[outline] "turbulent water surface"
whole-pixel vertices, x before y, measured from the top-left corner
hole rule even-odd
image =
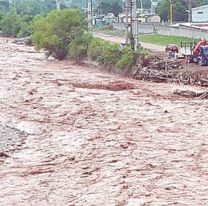
[[[190,89],[201,92],[202,88],[186,87],[178,85],[146,83],[111,75],[83,66],[78,66],[66,61],[62,62],[51,60],[45,60],[43,54],[35,52],[33,48],[14,44],[9,40],[1,38],[0,73],[0,137],[0,205],[23,206],[33,205],[50,206],[95,206],[99,205],[112,206],[144,206],[185,205],[189,206],[208,205],[208,132],[207,128],[208,112],[207,100],[189,99],[178,98],[172,94],[175,89]]]

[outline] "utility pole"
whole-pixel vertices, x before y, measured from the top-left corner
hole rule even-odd
[[[98,10],[97,14],[100,15],[102,14],[101,1],[102,0],[98,0],[96,1],[97,3],[96,2]]]
[[[191,23],[192,21],[192,0],[188,0],[188,22]]]
[[[16,0],[13,1],[13,6],[16,12]]]
[[[60,10],[60,6],[61,8],[60,4],[61,6],[61,0],[56,0],[56,7],[59,12]]]
[[[169,7],[170,5],[170,25],[174,24],[173,23],[173,9],[172,0],[169,0],[169,5],[170,3]]]
[[[88,29],[91,33],[92,31],[93,26],[92,23],[92,0],[88,0]]]
[[[13,8],[16,12],[16,0],[11,0],[9,1],[10,7],[11,8]]]
[[[153,14],[153,0],[150,0],[151,4],[151,14]]]
[[[131,26],[133,39],[134,41],[134,51],[136,52],[138,48],[138,26],[137,11],[137,0],[131,0],[131,8],[132,12],[131,10],[132,19]]]
[[[125,14],[125,44],[127,45],[129,41],[128,35],[129,29],[129,20],[130,6],[130,0],[125,0],[124,6]]]
[[[140,0],[141,6],[141,16],[140,14],[141,18],[141,22],[143,25],[144,21],[144,13],[143,4],[143,0]]]

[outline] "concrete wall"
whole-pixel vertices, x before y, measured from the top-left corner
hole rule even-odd
[[[160,24],[140,24],[138,25],[139,33],[146,34],[154,33],[157,34],[171,36],[176,36],[193,38],[198,39],[207,39],[208,41],[208,30],[201,29],[199,28],[195,28],[187,26],[172,27],[170,26],[163,26]],[[124,30],[125,28],[123,23],[114,23],[113,26],[116,29],[120,30]]]
[[[125,30],[125,24],[123,23],[112,23],[113,28],[121,31]]]
[[[206,30],[184,26],[175,27],[165,26],[158,26],[156,29],[156,33],[162,35],[173,36],[186,37],[198,39],[208,39],[208,31]]]
[[[155,33],[155,25],[153,24],[139,24],[138,27],[139,33],[149,34],[154,33]]]
[[[139,23],[138,27],[139,33],[150,34],[150,33],[154,33],[155,26],[153,25],[155,24],[141,24]],[[113,23],[113,28],[120,30],[125,30],[125,24],[123,23]]]

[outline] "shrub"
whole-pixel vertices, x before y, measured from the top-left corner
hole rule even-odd
[[[10,10],[4,17],[1,22],[1,30],[3,35],[8,36],[16,37],[19,32],[20,32],[21,26],[21,18],[16,14],[15,10]]]
[[[86,23],[82,14],[78,9],[66,9],[59,11],[53,11],[44,17],[39,17],[35,19],[34,24],[34,32],[32,36],[33,42],[38,50],[43,49],[47,50],[49,54],[54,56],[56,58],[61,60],[61,59],[65,58],[68,52],[68,47],[71,41],[81,36],[85,32]]]
[[[20,37],[24,37],[29,36],[32,34],[32,28],[31,23],[32,25],[33,16],[24,16],[20,17],[20,16],[16,14],[15,10],[11,10],[4,16],[0,14],[0,28],[4,36]]]
[[[20,30],[17,36],[20,37],[26,37],[31,36],[32,32],[33,32],[33,28],[32,25],[33,19],[34,17],[30,15],[25,15],[21,17],[21,23]]]
[[[88,52],[88,56],[91,60],[96,61],[97,61],[102,64],[107,65],[115,65],[119,57],[119,52],[120,54],[119,48],[117,44],[107,42],[98,38],[93,38],[90,45],[89,46]]]
[[[106,45],[104,44],[108,42],[105,42],[104,41],[99,38],[93,38],[93,39],[90,44],[88,50],[88,57],[92,60],[94,61],[99,59],[101,57],[103,50],[105,46]]]
[[[141,55],[145,57],[147,57],[152,54],[151,50],[145,49],[143,47],[139,47],[138,52],[137,51],[138,55],[142,56]]]
[[[105,64],[103,65],[107,65],[114,66],[118,60],[120,56],[120,52],[119,49],[118,44],[114,44],[105,42],[105,46],[103,47],[102,54],[99,58],[100,63]]]
[[[90,45],[89,44],[88,54],[89,58],[94,61],[98,61],[100,63],[104,65],[108,65],[108,66],[112,67],[112,66],[121,70],[128,69],[130,69],[133,65],[135,61],[134,60],[134,55],[132,49],[129,47],[127,47],[122,50],[120,50],[118,44],[115,44],[107,42],[98,38],[93,38]]]
[[[19,37],[26,37],[31,36],[32,32],[32,26],[29,24],[25,22],[22,22],[21,24],[19,33],[16,35]]]
[[[116,66],[117,68],[121,70],[128,69],[132,68],[133,66],[135,61],[134,60],[134,55],[131,48],[129,47],[127,47],[123,49],[121,53],[121,57],[120,60],[117,61]]]
[[[0,23],[3,19],[3,14],[4,13],[0,12]]]
[[[74,39],[74,41],[73,39],[69,45],[68,53],[69,57],[70,58],[74,60],[78,61],[86,57],[87,57],[88,48],[90,43],[91,43],[93,37],[91,36],[93,35],[91,35],[87,33],[88,34],[84,34],[80,37]]]

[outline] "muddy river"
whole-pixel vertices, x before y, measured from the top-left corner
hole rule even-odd
[[[43,53],[37,53],[33,48],[14,44],[9,40],[1,38],[0,43],[1,48],[0,57],[0,199],[0,206],[96,206],[100,205],[109,206],[165,206],[169,205],[188,206],[208,206],[208,100],[181,98],[173,95],[174,89],[190,89],[196,91],[203,91],[203,88],[184,86],[173,84],[157,84],[133,80],[113,75],[85,66],[79,66],[67,61],[60,62],[50,59],[45,61]]]

